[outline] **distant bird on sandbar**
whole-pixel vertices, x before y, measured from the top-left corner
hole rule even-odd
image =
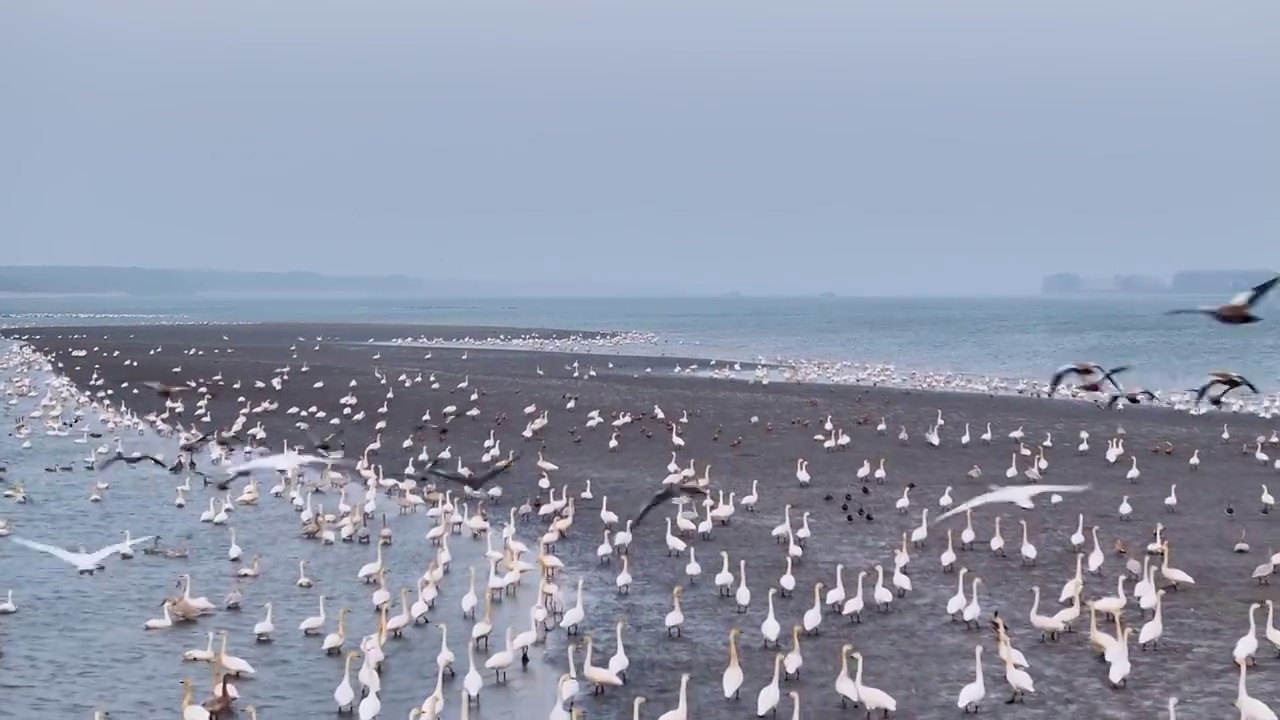
[[[1106,409],[1112,409],[1122,401],[1135,405],[1141,403],[1144,399],[1149,400],[1155,400],[1159,398],[1156,393],[1142,388],[1141,390],[1112,394],[1105,406]]]
[[[1210,380],[1195,390],[1197,404],[1202,401],[1212,388],[1220,385],[1225,389],[1217,395],[1209,397],[1210,404],[1216,407],[1221,405],[1226,395],[1237,388],[1246,387],[1256,394],[1260,393],[1257,387],[1245,377],[1237,373],[1221,371],[1216,371],[1209,374]]]
[[[1238,294],[1225,304],[1218,306],[1205,306],[1193,309],[1178,309],[1167,311],[1165,315],[1196,314],[1203,314],[1212,317],[1220,323],[1234,325],[1247,324],[1259,322],[1263,318],[1253,315],[1251,311],[1254,306],[1265,297],[1280,280],[1280,274],[1248,290]]]
[[[1075,375],[1087,383],[1080,388],[1087,392],[1100,392],[1104,383],[1110,384],[1117,392],[1123,390],[1113,377],[1128,370],[1129,366],[1121,366],[1108,370],[1097,363],[1085,362],[1075,362],[1059,368],[1052,377],[1047,395],[1052,396],[1065,378],[1069,375]]]

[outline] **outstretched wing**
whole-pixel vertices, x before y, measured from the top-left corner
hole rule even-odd
[[[85,558],[85,562],[90,562],[96,565],[107,558],[124,550],[128,550],[135,545],[152,540],[154,536],[147,536],[139,538],[133,538],[128,541],[115,544],[108,546],[96,551]]]
[[[1124,398],[1124,394],[1112,394],[1106,404],[1105,409],[1112,409],[1120,400]]]
[[[477,476],[467,477],[461,475],[432,465],[428,467],[426,471],[431,475],[437,477],[462,485],[476,492],[483,487],[485,479]]]
[[[1050,381],[1049,394],[1053,394],[1066,376],[1073,373],[1078,374],[1080,370],[1073,365],[1066,365],[1055,372]]]
[[[1237,306],[1252,307],[1268,294],[1280,280],[1280,274],[1255,286],[1249,290],[1241,293],[1232,298],[1229,304]]]
[[[1026,487],[1034,494],[1040,494],[1048,492],[1067,493],[1082,492],[1092,487],[1088,484],[1078,485],[1036,485]]]
[[[639,525],[646,515],[650,513],[654,508],[673,497],[673,493],[668,490],[664,490],[653,497],[640,512],[633,522],[633,527]]]
[[[992,486],[992,492],[984,493],[956,506],[934,518],[932,524],[936,524],[950,517],[987,504],[996,491],[997,486]]]
[[[1238,375],[1237,378],[1243,385],[1247,387],[1256,394],[1260,394],[1260,392],[1256,386],[1250,381],[1246,378]]]
[[[1126,372],[1129,368],[1129,366],[1119,366],[1105,371],[1103,374],[1102,380],[1111,384],[1117,392],[1123,392],[1123,389],[1114,377],[1117,375]]]
[[[11,538],[13,542],[44,553],[49,554],[73,565],[79,566],[82,558],[82,554],[73,553],[62,548],[38,542],[15,536]]]

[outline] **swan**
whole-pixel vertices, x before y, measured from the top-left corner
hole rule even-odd
[[[1249,610],[1249,631],[1237,640],[1232,652],[1233,661],[1243,666],[1254,662],[1254,656],[1258,648],[1256,617],[1256,612],[1262,605],[1258,603],[1251,603]]]
[[[53,556],[76,567],[79,575],[92,575],[102,568],[101,562],[112,555],[128,549],[135,545],[152,540],[155,536],[147,536],[109,545],[92,553],[88,553],[82,550],[77,552],[68,551],[62,548],[28,540],[14,535],[11,540],[18,544]]]
[[[620,687],[624,681],[615,673],[603,667],[593,665],[593,640],[589,635],[585,639],[586,647],[582,671],[587,680],[593,683],[593,694],[604,692],[606,686],[611,687]]]
[[[217,658],[224,669],[235,677],[239,677],[243,675],[250,676],[256,675],[256,671],[251,664],[241,658],[230,655],[226,652],[228,639],[228,632],[224,630],[219,632],[221,639],[221,645]]]
[[[722,687],[725,699],[738,699],[744,679],[744,674],[739,661],[736,639],[740,633],[739,628],[730,628],[728,644],[728,664],[722,676]]]
[[[325,599],[325,595],[320,595],[318,599],[319,601],[319,611],[318,615],[305,618],[299,625],[298,629],[306,635],[314,634],[324,627],[327,619],[325,613],[325,609],[324,605]]]
[[[665,713],[658,718],[658,720],[688,720],[688,685],[691,678],[691,674],[685,673],[681,677],[678,704],[676,708]],[[633,707],[633,720],[640,720],[639,707],[645,701],[645,697],[637,697],[634,702]]]
[[[1012,690],[1012,696],[1008,702],[1013,703],[1022,700],[1025,693],[1034,693],[1034,682],[1030,675],[1024,670],[1017,667],[1010,652],[1004,658],[1006,679]],[[1001,645],[1008,646],[1007,638],[1001,638]]]
[[[615,626],[615,637],[616,649],[614,655],[611,656],[608,665],[609,671],[619,676],[622,680],[626,681],[626,671],[629,667],[629,659],[626,653],[623,639],[624,621],[618,620]]]
[[[681,606],[680,599],[684,589],[680,586],[676,586],[672,592],[672,601],[673,605],[672,610],[667,613],[664,619],[668,637],[674,636],[677,637],[682,637],[682,625],[685,618]]]
[[[864,595],[864,580],[868,573],[864,570],[859,572],[857,576],[856,587],[856,592],[853,597],[846,600],[841,610],[841,614],[852,618],[859,623],[861,622],[861,613],[865,606]]]
[[[1240,661],[1239,665],[1240,669],[1238,684],[1237,696],[1234,706],[1241,711],[1241,717],[1247,720],[1277,720],[1277,715],[1265,703],[1248,695],[1246,678],[1247,672],[1246,663]]]
[[[772,681],[759,691],[757,698],[757,717],[762,717],[776,709],[780,699],[780,673],[784,657],[782,653],[775,653]]]
[[[272,603],[268,602],[263,606],[266,611],[265,619],[255,624],[253,630],[255,636],[258,642],[269,642],[274,631],[274,625],[272,617],[273,607]]]
[[[510,666],[514,660],[514,653],[512,649],[512,645],[514,634],[514,629],[509,626],[506,631],[505,636],[505,648],[492,654],[485,662],[486,669],[494,670],[497,682],[501,683],[505,682],[506,676],[506,671]]]
[[[345,639],[345,618],[350,609],[345,607],[340,609],[337,621],[337,625],[334,632],[328,634],[324,639],[322,643],[322,650],[331,655],[340,653]]]
[[[167,600],[162,605],[163,617],[158,619],[149,619],[144,624],[144,629],[150,630],[157,629],[166,629],[172,627],[173,623],[170,611],[173,603]]]
[[[351,712],[355,699],[355,693],[350,680],[350,673],[352,660],[360,655],[357,651],[350,651],[346,657],[342,679],[333,692],[334,700],[340,713]]]
[[[985,697],[985,687],[982,666],[982,646],[978,645],[974,649],[975,663],[975,677],[974,681],[965,685],[958,694],[957,706],[967,713],[972,712],[977,714],[980,703]]]
[[[897,709],[896,700],[886,692],[877,688],[867,686],[862,683],[863,671],[863,655],[859,652],[855,652],[851,655],[857,662],[854,681],[860,699],[863,705],[867,710],[868,717],[876,710],[882,710],[886,717],[891,713],[896,713]]]
[[[186,651],[183,655],[183,661],[199,661],[208,662],[213,660],[216,656],[213,649],[216,632],[211,631],[207,633],[207,643],[205,649],[195,649]]]
[[[1162,546],[1163,552],[1163,557],[1161,567],[1161,573],[1164,578],[1172,583],[1172,587],[1175,591],[1181,585],[1194,585],[1195,581],[1191,576],[1182,570],[1170,567],[1169,562],[1170,554],[1169,545],[1166,541]]]

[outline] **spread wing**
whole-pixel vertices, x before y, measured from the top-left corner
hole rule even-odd
[[[115,455],[108,459],[103,461],[95,466],[95,469],[100,471],[113,464],[124,459],[123,456]]]
[[[1280,281],[1280,275],[1278,275],[1254,287],[1247,291],[1240,293],[1231,299],[1229,305],[1251,307],[1257,303],[1270,292],[1275,285]]]
[[[1050,383],[1050,393],[1052,394],[1068,374],[1078,374],[1079,370],[1073,365],[1068,365],[1059,369],[1052,377]]]
[[[1092,487],[1088,484],[1078,485],[1038,485],[1027,487],[1034,494],[1040,494],[1048,492],[1067,493],[1082,492]]]
[[[633,527],[639,525],[646,515],[650,513],[654,508],[673,497],[673,493],[668,490],[664,490],[653,497],[640,512],[633,522]]]
[[[427,468],[427,473],[433,476],[441,478],[464,486],[474,491],[480,490],[488,478],[483,475],[479,476],[474,475],[469,478],[433,465]]]
[[[79,566],[84,556],[80,553],[73,553],[62,548],[38,542],[15,536],[11,538],[13,542],[44,553],[49,554],[73,565]]]
[[[1238,379],[1247,387],[1256,394],[1260,394],[1260,392],[1256,386],[1250,381],[1242,376],[1238,376]]]
[[[122,551],[130,548],[135,545],[152,540],[154,536],[147,536],[139,538],[134,538],[127,542],[122,542],[105,547],[90,554],[85,559],[86,562],[90,562],[96,565],[107,558]]]
[[[985,493],[958,505],[936,517],[931,524],[936,524],[954,515],[956,515],[986,504],[990,501],[995,492],[994,490],[991,492]],[[998,486],[991,486],[994,488]]]

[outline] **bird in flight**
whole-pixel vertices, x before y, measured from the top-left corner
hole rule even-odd
[[[1152,400],[1158,399],[1156,393],[1145,389],[1135,391],[1114,393],[1110,396],[1108,401],[1105,406],[1107,410],[1114,407],[1122,401],[1132,404],[1137,404],[1141,403],[1143,399]]]
[[[680,496],[692,498],[708,495],[708,488],[696,482],[689,482],[675,485],[666,485],[662,490],[652,497],[640,512],[633,522],[633,526],[638,526],[648,513],[662,503],[673,500]]]
[[[513,466],[519,456],[513,453],[493,464],[490,468],[483,472],[466,475],[445,469],[434,463],[426,468],[426,472],[434,476],[463,485],[473,491],[479,491],[493,479],[500,475]]]
[[[1210,380],[1203,385],[1195,389],[1197,404],[1202,401],[1212,388],[1220,385],[1225,389],[1217,395],[1208,397],[1210,404],[1216,407],[1221,405],[1226,395],[1237,388],[1246,387],[1257,395],[1260,391],[1253,383],[1243,376],[1237,373],[1221,371],[1216,371],[1209,374]]]
[[[169,398],[174,394],[192,389],[187,386],[171,386],[158,381],[146,381],[141,384],[151,389],[162,397]]]
[[[1101,392],[1104,383],[1108,383],[1117,391],[1123,390],[1113,377],[1128,370],[1129,366],[1120,366],[1107,370],[1097,363],[1087,362],[1075,362],[1059,368],[1051,378],[1048,395],[1052,396],[1068,375],[1075,375],[1087,383],[1080,388],[1087,392]]]
[[[1280,274],[1272,278],[1238,294],[1225,304],[1218,306],[1206,306],[1189,309],[1177,309],[1166,311],[1165,315],[1203,314],[1211,317],[1223,324],[1238,325],[1255,323],[1263,319],[1252,314],[1252,308],[1266,296],[1280,280]]]
[[[1024,509],[1034,509],[1034,496],[1045,493],[1078,493],[1089,489],[1090,485],[1055,485],[1034,484],[1019,486],[1007,486],[991,485],[991,490],[953,508],[937,517],[932,524],[936,524],[949,517],[987,504],[1000,503],[1012,503]]]
[[[256,471],[263,471],[270,470],[278,472],[287,472],[301,467],[317,465],[354,465],[354,461],[299,453],[291,451],[258,457],[227,469],[227,478],[221,482],[228,482],[237,478],[249,475]]]
[[[76,552],[15,536],[11,538],[13,542],[56,557],[76,567],[79,574],[93,575],[96,571],[103,569],[102,561],[112,555],[128,549],[135,545],[152,540],[153,536],[134,538],[124,542],[113,544],[91,553],[87,553],[82,549]]]
[[[111,465],[117,462],[123,462],[130,466],[134,466],[143,461],[148,461],[166,469],[171,468],[168,464],[164,462],[163,456],[155,456],[135,452],[130,455],[119,453],[97,465],[95,469],[102,470]]]
[[[309,428],[304,429],[304,431],[310,441],[314,450],[324,454],[328,454],[341,449],[344,447],[344,442],[338,438],[344,432],[341,428],[325,436],[321,436]]]

